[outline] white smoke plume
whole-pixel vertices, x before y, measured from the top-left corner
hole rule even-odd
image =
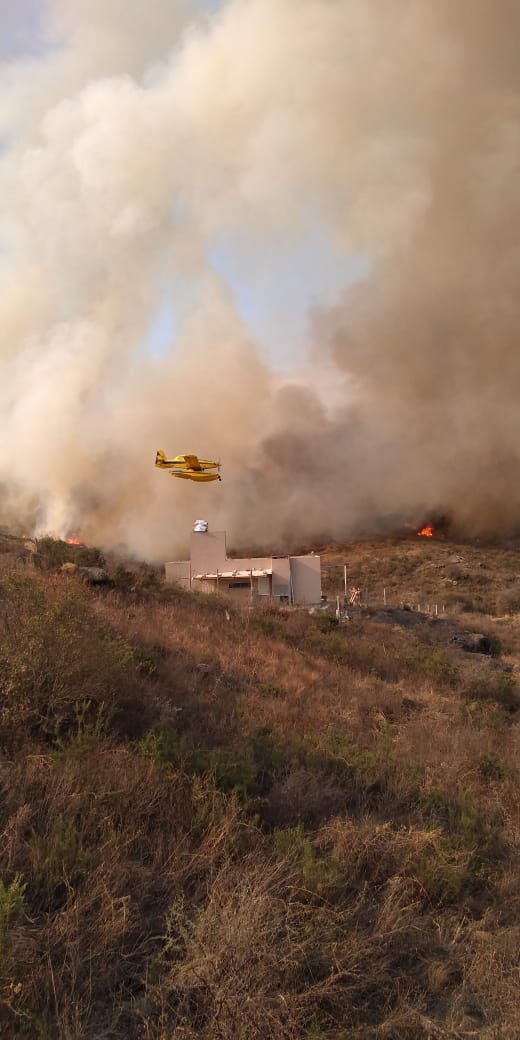
[[[520,521],[519,272],[520,67],[516,55],[520,17],[517,0],[259,0],[226,0],[219,7],[167,0],[47,0],[44,22],[46,46],[41,54],[0,65],[0,386],[2,515],[58,534],[77,528],[86,540],[107,546],[122,544],[151,559],[181,551],[192,519],[200,514],[228,529],[235,542],[338,536],[423,510],[445,510],[464,530],[509,530]],[[240,241],[261,265],[275,266],[279,249],[297,245],[309,215],[321,222],[340,250],[367,259],[367,277],[332,308],[316,306],[307,385],[298,373],[284,387],[245,327],[231,291],[214,272],[211,255],[224,241]],[[193,487],[153,469],[157,447],[222,458],[223,483]],[[180,317],[168,350],[159,358],[145,348],[150,327],[165,298]],[[322,372],[335,371],[333,398],[317,390]]]

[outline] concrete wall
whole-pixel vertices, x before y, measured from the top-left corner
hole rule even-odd
[[[321,596],[321,562],[319,556],[306,556],[275,558],[231,559],[227,557],[225,531],[208,532],[192,532],[190,542],[191,566],[189,561],[173,561],[165,564],[166,582],[178,582],[182,587],[198,589],[202,591],[217,591],[217,582],[209,578],[205,581],[195,580],[195,575],[229,571],[272,570],[272,581],[270,576],[253,579],[253,596],[292,597],[294,604],[301,605],[319,603]],[[250,598],[250,582],[243,588],[229,589],[228,585],[234,579],[221,577],[218,583],[218,590],[242,599]]]
[[[213,593],[221,590],[217,588],[217,584],[215,581],[207,580],[198,580],[193,582],[191,587],[193,591],[197,592],[198,591],[203,592],[208,594]]]
[[[212,592],[227,596],[243,604],[248,604],[252,599],[256,599],[261,594],[259,588],[259,581],[264,580],[270,583],[270,578],[260,579],[253,578],[253,595],[251,595],[251,584],[249,580],[235,579],[229,577],[216,579],[194,580],[191,587],[195,591],[199,590],[207,593]]]
[[[216,571],[231,570],[271,569],[273,558],[238,559],[231,559],[227,557],[226,539],[226,532],[192,532],[190,540],[190,550],[192,574],[203,573],[211,573]]]
[[[191,586],[191,570],[189,561],[174,561],[165,563],[165,578],[166,582],[179,584],[180,586],[189,590]]]
[[[192,532],[190,538],[190,551],[192,570],[192,574],[203,573],[209,573],[226,569],[226,551],[225,532]]]
[[[296,605],[314,604],[319,602],[321,597],[321,561],[319,556],[300,556],[298,557],[290,557],[290,566],[292,583],[293,601]]]
[[[273,558],[272,565],[272,592],[273,596],[278,597],[283,596],[289,598],[291,593],[290,584],[290,561],[288,557],[282,558]]]
[[[271,596],[271,577],[269,574],[264,577],[259,577],[256,579],[257,583],[257,594],[260,596]]]
[[[228,578],[219,580],[219,590],[227,596],[246,604],[250,602],[252,598],[250,581],[243,584]],[[256,596],[256,584],[254,581],[253,586],[253,596]],[[231,583],[234,587],[230,588]]]

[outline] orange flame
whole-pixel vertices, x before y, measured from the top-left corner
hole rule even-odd
[[[78,546],[82,544],[77,534],[73,533],[68,537],[65,540],[66,543],[70,545],[76,545]]]
[[[433,525],[430,523],[417,532],[417,536],[428,537],[433,537]]]

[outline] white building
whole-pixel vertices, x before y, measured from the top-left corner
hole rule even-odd
[[[222,531],[201,530],[198,521],[199,530],[192,532],[190,540],[190,559],[186,561],[174,561],[165,563],[166,581],[178,584],[187,589],[197,589],[204,592],[220,592],[248,600],[266,597],[290,604],[301,605],[318,603],[321,598],[321,558],[315,555],[237,559],[227,558],[226,533]]]

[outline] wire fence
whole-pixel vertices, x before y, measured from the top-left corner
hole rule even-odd
[[[329,590],[328,594],[324,597],[328,603],[335,602],[337,607],[345,610],[358,608],[375,610],[394,609],[404,609],[435,616],[446,614],[446,603],[440,590],[436,592],[431,590],[424,592],[417,589],[396,589],[385,586],[365,585],[361,582],[357,582],[348,572],[345,564],[340,575],[336,567],[336,573],[324,574],[325,583]]]
[[[337,594],[335,598],[340,600],[344,606],[369,608],[374,609],[407,609],[432,615],[446,614],[446,604],[441,600],[426,596],[422,596],[415,593],[408,595],[389,590],[385,587],[378,589],[369,589],[357,586],[348,586],[347,593]]]

